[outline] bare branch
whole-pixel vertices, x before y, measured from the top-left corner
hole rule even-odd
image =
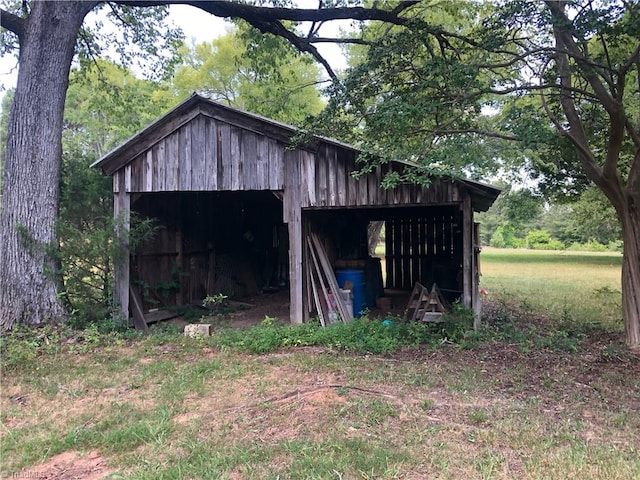
[[[145,0],[141,1],[129,0],[115,0],[114,3],[131,6],[144,7],[177,4],[191,5],[219,17],[230,18],[242,18],[253,24],[252,20],[260,19],[265,22],[280,21],[309,22],[320,22],[332,20],[375,20],[405,25],[408,19],[399,15],[402,11],[420,2],[416,1],[401,2],[394,10],[385,10],[376,8],[354,7],[341,7],[321,9],[281,8],[264,7],[221,0],[206,1],[192,0]]]
[[[571,24],[564,10],[564,2],[557,2],[553,0],[546,0],[547,7],[555,18],[553,30],[559,50],[558,57],[565,56],[569,54],[580,66],[587,80],[605,109],[606,109],[610,116],[619,115],[619,109],[613,97],[609,94],[595,71],[593,63],[581,52],[575,41],[573,34],[564,25]],[[567,62],[566,69],[570,68]]]
[[[360,38],[338,38],[316,37],[312,38],[308,38],[309,43],[324,43],[347,44],[354,44],[370,46],[374,43]]]
[[[502,139],[512,141],[521,141],[522,139],[513,135],[504,134],[497,132],[471,128],[467,129],[444,129],[439,128],[435,129],[416,129],[411,132],[411,134],[428,133],[437,136],[455,135],[464,134],[475,134],[484,137]]]
[[[545,89],[541,89],[541,101],[547,115],[554,125],[557,131],[571,142],[577,150],[579,160],[588,176],[595,183],[600,186],[603,182],[602,177],[602,170],[593,157],[588,145],[581,123],[578,119],[575,129],[573,127],[577,113],[569,95],[561,94],[561,102],[565,115],[569,121],[572,130],[567,130],[550,110],[547,103],[544,94]],[[557,63],[562,86],[570,83],[570,79],[566,64],[567,60],[566,55],[558,54]],[[542,72],[548,67],[548,63],[543,67]],[[574,115],[567,114],[568,111]]]
[[[24,34],[26,22],[26,20],[16,15],[5,10],[0,8],[0,26],[14,33],[21,39]]]

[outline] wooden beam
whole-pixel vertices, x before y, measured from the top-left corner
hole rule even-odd
[[[333,293],[335,302],[339,313],[344,323],[347,323],[352,320],[351,312],[349,312],[340,294],[341,290],[337,282],[333,269],[330,264],[325,251],[319,239],[316,234],[312,233],[310,235],[316,254],[324,273],[328,286]]]
[[[472,270],[473,256],[473,213],[471,203],[471,198],[468,192],[464,192],[464,198],[461,206],[463,215],[463,227],[462,231],[463,239],[463,293],[462,300],[463,306],[470,309],[473,308],[472,302],[473,274]]]
[[[289,245],[289,273],[290,295],[290,320],[292,324],[299,324],[303,322],[303,274],[302,211],[300,205],[300,171],[301,151],[285,151],[285,186],[283,208],[284,221],[288,223]]]
[[[474,325],[474,329],[480,328],[481,318],[482,300],[479,291],[480,270],[479,257],[481,248],[479,232],[480,224],[475,222],[473,224],[473,261],[472,270],[473,286],[472,291],[473,297]]]
[[[129,291],[131,298],[131,307],[134,325],[137,331],[141,331],[146,334],[149,334],[149,329],[145,319],[143,310],[142,309],[142,302],[137,293],[130,285]]]
[[[116,257],[114,264],[114,300],[119,306],[119,311],[125,319],[129,319],[129,295],[130,273],[130,253],[128,240],[130,227],[130,216],[131,194],[125,191],[124,186],[124,175],[118,175],[118,191],[114,196],[114,218],[116,222],[116,241],[120,248],[120,252]]]

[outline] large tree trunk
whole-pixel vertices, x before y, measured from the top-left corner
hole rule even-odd
[[[0,220],[0,328],[9,329],[16,323],[35,324],[63,319],[65,311],[58,297],[55,276],[55,261],[51,254],[57,243],[55,229],[59,199],[58,191],[61,161],[61,137],[64,105],[77,34],[86,14],[93,6],[92,2],[53,2],[35,2],[20,34],[20,50],[18,80],[8,126],[3,189],[3,206]]]
[[[626,342],[631,347],[640,349],[640,209],[631,201],[624,213],[620,211],[624,246],[622,272],[622,300],[626,334]]]

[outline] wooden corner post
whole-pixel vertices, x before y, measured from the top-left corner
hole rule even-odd
[[[473,308],[473,296],[472,292],[473,288],[473,214],[471,202],[471,198],[468,191],[464,191],[462,207],[463,219],[463,227],[462,231],[463,237],[463,289],[462,302],[464,307],[471,309]]]
[[[301,152],[289,150],[285,152],[284,165],[285,174],[284,185],[283,217],[288,226],[289,244],[289,277],[290,299],[290,320],[293,325],[303,323],[303,262],[302,223],[301,192],[300,172]]]
[[[114,302],[119,306],[119,311],[128,322],[129,316],[129,295],[130,273],[130,260],[129,241],[131,194],[125,190],[124,173],[121,169],[115,173],[113,178],[114,196],[114,216],[116,227],[116,241],[119,246],[114,263]]]

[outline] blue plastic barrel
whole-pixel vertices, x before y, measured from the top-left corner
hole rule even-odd
[[[353,283],[353,310],[355,316],[359,316],[361,312],[367,308],[366,300],[365,277],[364,270],[358,269],[338,269],[336,272],[336,279],[339,287],[344,289],[345,282],[350,281]]]

